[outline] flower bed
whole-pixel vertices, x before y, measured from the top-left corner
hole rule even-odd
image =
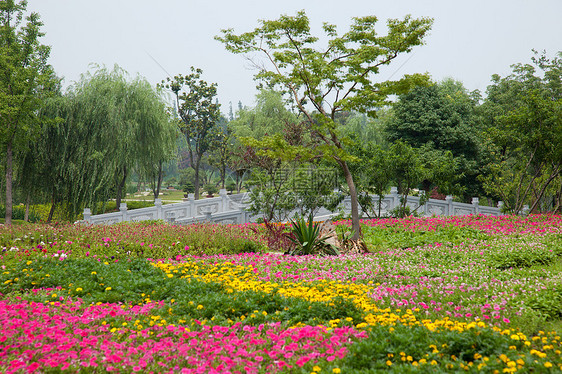
[[[187,228],[153,225],[124,225],[102,228],[30,226],[13,230],[0,229],[3,251],[0,281],[0,370],[7,373],[65,371],[95,372],[102,371],[124,372],[249,373],[289,372],[293,373],[438,372],[446,371],[501,372],[562,370],[560,327],[562,316],[562,235],[560,217],[478,217],[364,221],[365,237],[372,254],[330,257],[284,256],[263,251],[264,238],[246,226]],[[226,253],[216,254],[218,246],[203,247],[201,237],[215,237]],[[139,246],[149,248],[150,256],[131,250]],[[239,253],[244,246],[262,249],[251,253]],[[229,248],[227,238],[237,237],[241,241]]]

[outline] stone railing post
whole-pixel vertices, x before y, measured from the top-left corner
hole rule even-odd
[[[156,219],[164,219],[162,211],[162,200],[158,198],[157,197],[154,201],[154,203],[156,210]]]
[[[395,208],[400,205],[398,204],[400,203],[399,200],[398,191],[397,187],[391,187],[390,192],[391,208],[390,206],[388,210],[396,209]]]
[[[453,198],[453,196],[449,195],[448,194],[445,198],[445,200],[447,204],[447,215],[450,216],[454,215]]]
[[[193,193],[189,193],[188,195],[188,199],[187,216],[190,217],[194,217],[196,214],[194,207],[194,201],[195,194]]]
[[[248,218],[248,214],[245,208],[245,207],[244,208],[243,206],[239,207],[240,214],[239,212],[239,218],[240,218],[238,223],[241,224],[243,224],[248,223],[249,219]]]
[[[498,216],[503,214],[502,209],[503,211],[504,203],[503,201],[498,201],[497,206],[498,210],[499,208],[499,212]]]
[[[87,223],[91,223],[91,212],[90,208],[85,208],[83,214],[83,218]]]
[[[428,204],[429,200],[425,202],[423,206],[423,216],[426,217],[428,216]],[[423,190],[420,191],[419,192],[419,197],[418,204],[420,204],[425,198],[425,197],[426,192]]]
[[[478,215],[480,211],[479,208],[479,198],[475,197],[473,197],[471,202],[474,208],[475,215]]]
[[[529,213],[529,209],[530,211],[529,205],[524,205],[522,210],[522,214],[525,216],[527,216]]]
[[[225,212],[229,210],[228,203],[227,193],[226,189],[220,189],[219,194],[219,195],[221,198],[221,200],[219,212]]]
[[[121,203],[119,209],[122,215],[122,220],[123,222],[128,221],[127,212],[127,204],[125,203]]]

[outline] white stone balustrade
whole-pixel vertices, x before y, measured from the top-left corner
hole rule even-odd
[[[176,224],[189,224],[199,222],[208,222],[230,224],[243,224],[249,222],[251,218],[249,213],[245,209],[245,205],[237,203],[230,199],[225,189],[221,189],[218,197],[194,200],[194,195],[190,194],[180,203],[169,204],[163,205],[161,199],[155,199],[155,206],[128,211],[126,203],[121,203],[118,212],[96,215],[92,215],[89,208],[84,209],[84,221],[90,224],[110,224],[127,221],[162,220]],[[424,205],[420,206],[420,196],[408,196],[407,205],[410,209],[424,216],[454,216],[474,214],[480,214],[497,216],[501,215],[502,202],[500,201],[497,207],[480,206],[478,198],[473,198],[470,204],[454,202],[452,196],[446,196],[445,200],[429,199]],[[396,207],[400,205],[400,196],[396,187],[391,187],[390,193],[381,200],[381,216],[385,216]],[[351,200],[347,196],[341,204],[346,215],[350,213]],[[379,196],[372,196],[375,211],[378,211]]]

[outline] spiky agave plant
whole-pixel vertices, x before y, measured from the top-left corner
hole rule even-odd
[[[338,250],[332,245],[327,242],[328,236],[320,237],[320,224],[314,223],[312,214],[310,214],[307,222],[302,216],[296,219],[291,221],[292,233],[293,235],[288,236],[291,241],[297,246],[290,254],[302,255],[306,255],[318,253],[330,255],[335,255],[339,254]]]

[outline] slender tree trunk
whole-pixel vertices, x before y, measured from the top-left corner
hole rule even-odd
[[[159,195],[163,179],[163,168],[162,161],[160,161],[159,166],[159,171],[157,187],[157,191],[158,195]]]
[[[123,168],[123,177],[117,186],[116,206],[119,209],[121,202],[122,197],[123,189],[125,185],[128,172],[127,173],[127,168],[125,165]]]
[[[353,179],[352,175],[345,161],[338,161],[343,170],[345,179],[349,189],[351,201],[351,205],[352,227],[353,233],[352,240],[358,240],[361,236],[361,231],[359,219],[358,204],[358,200],[356,188]]]
[[[26,203],[24,219],[25,222],[29,222],[29,214],[31,199],[31,193],[28,189],[26,199]]]
[[[12,141],[8,141],[7,145],[6,160],[6,191],[5,214],[5,225],[10,226],[12,223],[12,194],[13,162],[13,158]]]
[[[553,211],[554,215],[555,214],[559,211],[558,210],[562,208],[562,184],[560,190],[556,193],[555,198],[555,205]]]
[[[195,165],[193,168],[195,172],[195,176],[194,187],[195,188],[194,195],[194,199],[197,200],[199,199],[199,189],[200,185],[199,180],[200,158],[199,157],[196,161]]]
[[[51,223],[53,218],[54,213],[56,206],[55,194],[53,191],[53,194],[51,202],[51,206],[47,220],[47,223]]]
[[[556,166],[546,182],[543,185],[540,191],[536,197],[535,200],[531,206],[529,212],[533,212],[535,210],[539,203],[547,188],[554,179],[559,175],[560,171],[560,164],[556,165]]]
[[[159,195],[161,187],[162,180],[163,178],[163,174],[162,161],[159,161],[158,171],[157,178],[155,185],[155,189],[153,190],[154,198],[155,199],[157,199]]]

